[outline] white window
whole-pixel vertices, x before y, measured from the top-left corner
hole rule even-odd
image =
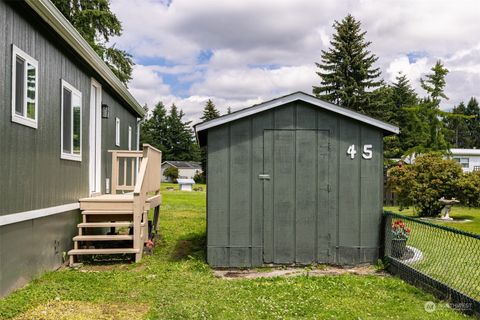
[[[38,111],[38,62],[36,60],[14,45],[12,45],[12,121],[21,124],[35,128],[37,128]]]
[[[463,169],[464,168],[469,168],[469,158],[455,158],[456,161],[459,162]]]
[[[120,146],[120,120],[119,118],[115,118],[115,144],[116,146]]]
[[[132,150],[132,129],[130,125],[128,128],[128,150]]]
[[[62,79],[61,84],[61,158],[69,160],[81,161],[82,129],[82,96],[81,92]]]

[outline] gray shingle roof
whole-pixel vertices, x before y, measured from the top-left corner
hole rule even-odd
[[[163,164],[167,163],[179,169],[201,169],[201,165],[199,162],[185,161],[165,161]]]

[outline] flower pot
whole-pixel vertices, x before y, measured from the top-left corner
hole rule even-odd
[[[392,239],[392,248],[391,253],[392,257],[397,258],[401,258],[405,252],[407,239]]]

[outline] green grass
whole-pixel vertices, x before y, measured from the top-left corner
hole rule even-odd
[[[455,219],[464,219],[473,220],[470,222],[449,222],[431,221],[437,224],[443,225],[473,233],[480,234],[480,208],[473,208],[457,206],[453,206],[451,211],[450,216]],[[417,216],[412,207],[404,210],[400,211],[399,207],[384,207],[384,210],[402,214],[403,215],[412,216],[416,217]]]
[[[162,241],[156,248],[153,256],[147,256],[138,264],[122,265],[104,268],[100,272],[98,266],[85,266],[82,271],[67,269],[47,273],[24,288],[15,292],[0,302],[0,318],[27,317],[31,309],[49,305],[55,301],[71,301],[76,306],[84,304],[86,309],[91,309],[96,305],[110,305],[113,311],[115,306],[137,304],[146,305],[145,319],[292,319],[296,318],[321,319],[459,319],[467,317],[449,309],[443,303],[439,305],[435,313],[424,312],[424,304],[428,301],[437,301],[433,296],[407,284],[395,277],[375,275],[362,276],[348,275],[313,277],[304,276],[284,278],[268,278],[249,280],[225,280],[216,278],[205,261],[205,192],[194,192],[164,191],[167,185],[163,185],[163,203],[161,211],[161,227]]]
[[[480,300],[480,240],[478,239],[448,231],[405,220],[406,225],[411,229],[411,233],[406,245],[412,246],[420,250],[423,255],[423,260],[409,264],[414,268],[442,282],[475,299]],[[469,223],[463,223],[457,222],[449,223],[430,221],[434,223],[475,233],[480,231],[480,210],[470,208],[454,207],[451,216],[455,219],[469,219],[473,221]],[[396,212],[409,216],[415,216],[412,209],[400,211],[395,207],[386,207],[385,210]]]

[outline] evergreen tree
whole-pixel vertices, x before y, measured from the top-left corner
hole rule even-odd
[[[227,114],[231,114],[232,112],[232,111],[231,107],[228,107],[227,110]]]
[[[408,112],[407,121],[407,132],[404,137],[405,147],[409,149],[405,153],[436,151],[446,152],[450,148],[450,144],[447,139],[450,134],[448,129],[445,125],[444,118],[449,116],[449,113],[440,110],[440,104],[442,99],[448,99],[444,92],[446,84],[445,78],[449,71],[443,65],[440,60],[431,69],[432,73],[427,75],[425,79],[420,80],[422,88],[427,92],[427,97],[421,100],[419,105],[416,107],[405,108]]]
[[[449,116],[445,118],[445,124],[451,133],[448,137],[451,144],[457,148],[476,148],[480,147],[480,109],[477,100],[472,97],[466,106],[462,101],[458,106],[455,106]]]
[[[184,121],[183,118],[185,114],[182,110],[177,108],[176,104],[172,104],[170,111],[165,121],[167,130],[165,138],[165,152],[162,157],[166,160],[200,161],[201,158],[199,149],[195,141],[193,131],[190,125],[192,121]]]
[[[381,74],[380,69],[373,67],[378,58],[367,49],[371,42],[365,40],[365,33],[361,29],[361,23],[355,19],[352,15],[348,14],[341,22],[335,21],[333,26],[335,33],[330,43],[331,47],[327,52],[322,49],[321,62],[316,64],[320,70],[317,73],[321,79],[320,86],[313,86],[313,93],[318,97],[322,99],[365,114],[372,115],[376,113],[374,109],[380,106],[371,106],[374,99],[372,92],[382,84],[382,81],[378,79]]]
[[[114,36],[119,36],[123,33],[121,23],[116,16],[110,9],[109,5],[109,0],[51,0],[59,10],[105,62],[117,77],[125,84],[131,79],[133,61],[131,55],[126,52],[115,47],[115,45],[109,46],[107,44],[110,38]]]
[[[471,136],[471,143],[468,148],[480,148],[480,107],[478,102],[473,96],[468,102],[466,110],[465,115],[468,116],[467,122],[470,138]]]
[[[216,109],[216,107],[212,101],[213,100],[209,99],[206,104],[204,108],[202,117],[200,119],[204,121],[208,121],[219,117],[220,116],[220,112]]]
[[[165,157],[166,149],[166,137],[168,136],[168,132],[166,122],[166,108],[162,102],[158,102],[152,112],[152,115],[147,119],[146,119],[141,127],[141,131],[140,140],[142,144],[147,143],[153,146],[162,151]],[[147,110],[148,113],[148,107]]]
[[[384,138],[385,150],[385,158],[398,158],[404,155],[405,151],[415,146],[421,142],[417,141],[424,138],[416,132],[420,123],[418,123],[419,119],[410,119],[414,122],[410,123],[408,111],[404,108],[416,106],[418,103],[418,97],[405,75],[399,73],[396,78],[395,82],[391,83],[391,99],[393,107],[391,111],[391,117],[388,121],[400,127],[400,134]]]

